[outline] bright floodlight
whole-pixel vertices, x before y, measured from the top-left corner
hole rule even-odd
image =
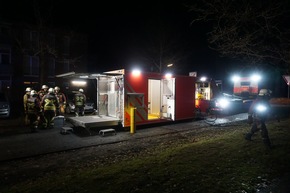
[[[235,75],[232,77],[232,81],[235,82],[239,81],[240,80],[240,76]]]
[[[172,74],[170,73],[167,73],[165,74],[165,78],[169,79],[167,78],[172,78]]]
[[[254,81],[258,82],[259,81],[261,80],[261,76],[257,74],[255,74],[251,76],[251,80]]]
[[[267,107],[264,105],[259,105],[255,108],[260,112],[263,112],[267,110]]]
[[[201,77],[200,80],[201,81],[203,82],[206,81],[206,77]]]
[[[133,75],[135,76],[139,76],[141,73],[142,72],[138,69],[134,69],[132,72]]]

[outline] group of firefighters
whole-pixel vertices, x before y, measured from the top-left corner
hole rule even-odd
[[[57,86],[53,88],[49,88],[47,85],[43,85],[40,91],[33,90],[29,87],[26,88],[25,93],[23,97],[24,110],[25,114],[25,120],[26,124],[30,126],[31,132],[35,132],[40,127],[44,129],[53,127],[54,123],[53,119],[57,116],[64,115],[67,103],[66,95],[62,92],[61,92],[59,87]],[[84,108],[86,100],[86,96],[84,94],[84,89],[80,89],[75,95],[73,101],[74,101],[75,109],[76,116],[84,115]]]

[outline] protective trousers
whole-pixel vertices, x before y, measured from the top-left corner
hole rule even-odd
[[[44,113],[44,120],[45,118],[44,122],[45,121],[43,125],[44,128],[53,128],[54,124],[53,119],[55,116],[55,111],[53,110],[45,110]]]
[[[258,125],[256,121],[255,120],[251,128],[250,132],[247,133],[245,137],[246,140],[251,140],[251,139],[254,134],[255,133],[260,130],[261,130],[261,136],[263,140],[263,142],[266,146],[271,147],[271,143],[268,135],[268,131],[265,124],[265,121],[261,121],[261,128],[258,128]]]

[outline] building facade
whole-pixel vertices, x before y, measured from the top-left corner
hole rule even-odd
[[[0,92],[5,92],[9,94],[11,101],[17,104],[22,102],[22,97],[27,86],[39,91],[44,83],[50,87],[59,86],[62,90],[69,89],[69,82],[55,78],[55,75],[73,71],[78,72],[87,72],[87,67],[88,39],[86,34],[77,33],[73,31],[60,29],[53,29],[41,26],[36,26],[23,23],[16,23],[0,21]]]

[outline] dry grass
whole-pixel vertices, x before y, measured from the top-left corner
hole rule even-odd
[[[206,129],[189,131],[161,137],[139,140],[131,144],[124,150],[115,154],[113,150],[109,151],[107,156],[103,157],[99,157],[92,153],[80,162],[73,163],[65,168],[52,172],[44,172],[40,178],[29,178],[20,182],[14,183],[13,186],[7,186],[0,189],[1,192],[94,192],[108,193],[113,192],[123,193],[136,192],[144,193],[151,192],[174,193],[187,192],[208,192],[212,193],[223,192],[260,192],[272,188],[275,181],[285,174],[290,173],[290,134],[289,129],[290,119],[286,119],[279,122],[272,122],[268,124],[268,128],[273,145],[273,149],[268,149],[264,146],[260,135],[258,134],[253,137],[253,142],[245,141],[243,135],[250,129],[246,123],[238,125],[230,125],[223,127],[211,127]],[[49,156],[46,161],[49,162]]]

